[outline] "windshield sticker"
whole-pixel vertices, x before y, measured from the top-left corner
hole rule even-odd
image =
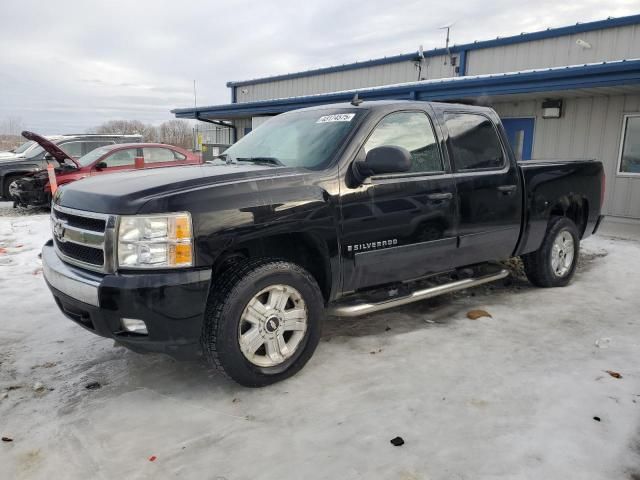
[[[349,114],[336,114],[323,116],[318,119],[316,123],[342,122],[350,122],[354,117],[356,113],[351,113]]]

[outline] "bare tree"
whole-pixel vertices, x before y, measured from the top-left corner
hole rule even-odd
[[[114,120],[106,122],[89,130],[93,133],[104,134],[141,134],[144,142],[156,142],[169,144],[183,147],[189,149],[193,147],[193,133],[190,125],[186,120],[175,119],[163,123],[157,127],[150,124],[145,124],[138,120]]]
[[[16,117],[10,116],[0,123],[0,133],[8,135],[14,135],[19,136],[24,129],[25,129],[23,121],[20,117]]]
[[[187,121],[176,119],[162,123],[159,127],[159,134],[161,142],[192,149],[193,143],[193,133],[191,127]]]
[[[124,135],[129,134],[144,134],[145,126],[141,121],[135,120],[113,120],[104,123],[98,126],[94,129],[95,133],[102,134],[120,134]]]
[[[148,142],[159,142],[160,140],[159,131],[158,133],[158,128],[150,124],[148,124],[147,126],[146,124],[142,134],[143,136],[143,141]]]

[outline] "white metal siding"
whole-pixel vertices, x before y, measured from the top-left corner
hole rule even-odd
[[[542,119],[541,100],[532,100],[516,102],[498,103],[493,106],[501,117],[535,117],[535,126],[532,159],[582,158],[594,158],[603,162],[607,179],[606,197],[604,209],[606,214],[640,219],[640,178],[621,177],[617,176],[618,159],[624,114],[640,112],[640,95],[601,96],[564,99],[564,115],[559,119]]]
[[[237,140],[241,139],[244,135],[245,128],[252,128],[252,119],[250,118],[245,118],[241,119],[235,119],[233,122],[236,127],[237,136]]]
[[[467,55],[467,75],[473,75],[517,71],[538,68],[553,67],[625,59],[640,58],[640,25],[631,25],[622,27],[611,28],[565,36],[490,48],[469,51]],[[586,49],[576,44],[578,39],[588,42],[592,48]]]
[[[629,25],[570,35],[477,50],[470,50],[467,55],[467,75],[473,75],[517,71],[538,68],[554,67],[623,59],[640,58],[640,25]],[[418,80],[417,71],[412,60],[337,72],[312,75],[297,78],[244,85],[236,88],[236,98],[239,103],[254,101],[308,95],[375,86],[394,84]],[[427,79],[446,78],[456,76],[455,69],[446,56],[426,57],[421,77]],[[586,49],[575,43],[579,39],[588,42],[592,48]]]
[[[298,78],[261,83],[236,87],[236,94],[237,102],[241,103],[254,101],[325,93],[365,87],[395,84],[418,80],[418,72],[413,62],[409,61],[375,66]],[[454,68],[450,64],[448,56],[426,57],[421,77],[425,79],[445,78],[455,76]]]

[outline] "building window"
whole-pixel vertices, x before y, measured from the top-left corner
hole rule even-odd
[[[504,157],[501,143],[493,124],[488,118],[478,114],[456,113],[445,113],[445,122],[449,135],[449,145],[457,171],[493,169],[501,169],[504,165]]]
[[[623,125],[622,140],[620,151],[619,167],[618,171],[620,175],[640,175],[640,113],[633,115],[628,115],[624,117]]]

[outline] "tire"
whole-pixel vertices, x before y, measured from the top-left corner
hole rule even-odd
[[[224,271],[212,285],[206,309],[201,340],[204,355],[209,364],[229,378],[244,386],[251,387],[262,387],[285,379],[297,373],[311,357],[319,342],[324,315],[324,301],[316,280],[304,268],[289,262],[271,259],[242,260]],[[284,305],[281,309],[277,301],[287,296]],[[286,348],[281,348],[282,342],[286,342]],[[303,314],[307,316],[300,320]]]
[[[15,175],[9,175],[4,178],[2,184],[2,191],[0,192],[2,197],[6,200],[10,200],[9,189],[9,187],[13,181],[17,180],[23,176],[24,175],[17,174],[13,174]]]
[[[565,217],[555,217],[550,220],[544,239],[540,247],[537,251],[522,256],[526,276],[533,285],[545,288],[566,286],[570,282],[574,275],[579,256],[580,237],[576,226],[573,221]],[[561,243],[565,248],[560,248],[558,256],[554,258],[554,244],[556,244],[556,250]]]

